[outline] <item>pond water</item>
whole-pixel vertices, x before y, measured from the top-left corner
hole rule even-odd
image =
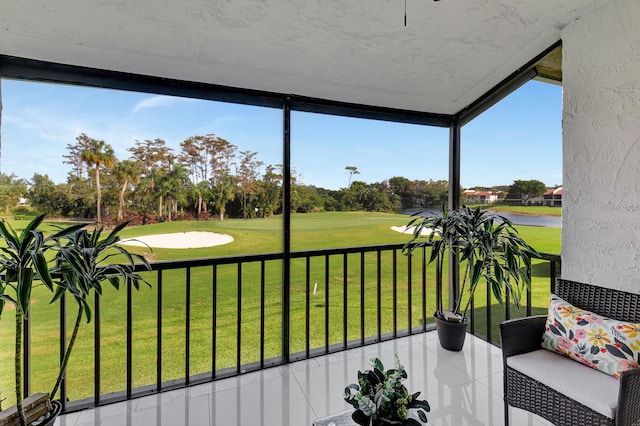
[[[503,216],[512,221],[512,223],[516,225],[537,226],[557,228],[562,228],[562,216],[538,216],[517,214],[503,213],[499,213]]]
[[[562,228],[562,220],[561,216],[539,216],[507,213],[497,212],[502,216],[506,217],[508,219],[515,225],[548,227],[555,228]],[[440,209],[431,209],[427,208],[425,209],[416,209],[409,211],[401,212],[405,214],[413,214],[417,212],[422,212],[426,214],[436,214],[440,212]]]

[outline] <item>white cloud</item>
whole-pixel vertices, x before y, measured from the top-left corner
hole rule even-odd
[[[181,103],[185,103],[197,101],[196,99],[181,98],[163,95],[158,95],[147,98],[135,104],[132,110],[132,113],[135,113],[143,109],[148,108],[166,107]]]

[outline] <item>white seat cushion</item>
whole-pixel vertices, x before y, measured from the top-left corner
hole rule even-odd
[[[513,369],[518,371],[611,419],[615,418],[619,389],[619,381],[611,376],[583,365],[571,359],[544,349],[540,349],[529,353],[514,356],[507,358],[507,365]]]

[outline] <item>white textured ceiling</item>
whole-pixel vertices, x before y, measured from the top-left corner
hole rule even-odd
[[[455,114],[559,39],[561,30],[566,24],[600,8],[606,0],[407,0],[407,27],[404,26],[404,0],[24,0],[16,1],[0,0],[0,54],[112,70],[364,104],[446,114]]]

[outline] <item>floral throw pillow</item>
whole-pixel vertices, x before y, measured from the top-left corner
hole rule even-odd
[[[597,369],[614,377],[620,378],[620,372],[639,367],[640,359],[640,324],[628,323],[600,316],[573,306],[556,295],[552,294],[546,326],[542,342],[542,348],[562,354],[580,362],[592,368]]]

